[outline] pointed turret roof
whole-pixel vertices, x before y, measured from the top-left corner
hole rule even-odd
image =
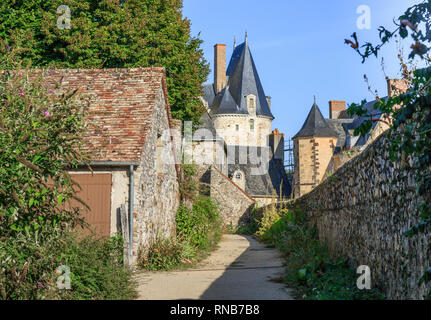
[[[337,133],[333,130],[324,118],[318,106],[315,101],[301,129],[293,138],[294,139],[298,138],[315,137],[338,137]]]
[[[227,86],[215,98],[214,103],[211,109],[211,114],[248,114],[246,98],[250,93],[256,96],[256,114],[269,117],[274,118],[270,110],[261,82],[246,38],[246,41],[240,45],[236,46],[232,55],[227,71]]]

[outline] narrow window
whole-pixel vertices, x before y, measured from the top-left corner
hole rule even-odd
[[[236,127],[236,131],[239,131],[239,125],[237,123]]]
[[[250,98],[249,107],[254,108],[255,107],[255,103],[254,98]]]
[[[254,119],[250,119],[250,131],[254,131]]]

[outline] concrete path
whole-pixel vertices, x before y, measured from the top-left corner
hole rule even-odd
[[[218,249],[214,252],[196,268],[187,270],[168,272],[138,272],[135,277],[138,282],[139,299],[146,300],[202,299],[207,300],[292,300],[289,289],[283,284],[273,280],[281,277],[284,271],[283,260],[276,249],[267,248],[250,237],[235,235],[224,235]]]

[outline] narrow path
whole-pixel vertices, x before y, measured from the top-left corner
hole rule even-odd
[[[285,285],[273,280],[281,277],[284,271],[283,260],[276,249],[267,248],[250,237],[237,235],[224,235],[218,249],[214,252],[196,268],[192,269],[170,272],[142,272],[135,275],[138,282],[139,300],[148,300],[200,299],[209,300],[233,300],[237,299],[248,300],[289,300],[293,299]]]

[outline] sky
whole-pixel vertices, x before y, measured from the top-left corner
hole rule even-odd
[[[385,72],[389,78],[400,78],[400,66],[397,56],[399,48],[403,48],[406,57],[410,51],[410,41],[397,44],[393,41],[383,49],[378,58],[371,57],[363,64],[360,56],[343,41],[355,31],[360,41],[378,42],[378,27],[382,25],[391,30],[396,28],[392,20],[399,17],[409,6],[422,2],[418,0],[306,0],[300,1],[286,0],[184,0],[183,15],[192,21],[192,36],[199,36],[204,42],[202,46],[205,57],[213,70],[214,44],[223,43],[227,45],[227,65],[233,50],[234,36],[237,40],[237,44],[244,42],[246,29],[248,35],[249,45],[266,95],[272,96],[272,112],[275,117],[271,129],[277,128],[284,133],[286,140],[292,137],[300,130],[313,104],[314,94],[324,116],[329,117],[329,100],[345,100],[347,104],[360,102],[364,99],[375,100],[369,91],[363,77],[366,73],[373,90],[377,89],[380,96],[387,96],[387,86],[381,63],[381,57],[384,57]],[[370,10],[370,29],[358,28],[357,21],[363,12],[357,13],[358,7],[367,5]],[[208,83],[213,83],[213,72],[208,77]]]

